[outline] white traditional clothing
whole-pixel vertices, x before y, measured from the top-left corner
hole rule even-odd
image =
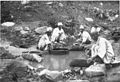
[[[91,29],[91,33],[96,32],[98,32],[99,33],[101,29],[101,27],[96,27],[98,28],[92,27]]]
[[[59,37],[59,40],[63,40],[67,37],[66,36],[63,29],[60,30],[58,27],[54,29],[52,34],[51,39],[53,42],[57,40]]]
[[[47,44],[50,44],[51,43],[50,39],[47,34],[44,34],[40,39],[38,44],[38,48],[41,49],[47,50]]]
[[[79,36],[81,36],[82,42],[83,43],[87,41],[87,40],[91,41],[91,37],[89,33],[87,31],[83,31],[83,33],[81,33],[80,31]]]
[[[104,38],[100,37],[99,37],[97,41],[96,43],[95,41],[95,45],[94,43],[91,49],[91,56],[94,57],[97,55],[102,59],[104,63],[112,63],[114,60],[114,54],[112,46],[110,42]]]
[[[59,23],[56,25],[61,26],[63,25],[62,22],[57,22]]]

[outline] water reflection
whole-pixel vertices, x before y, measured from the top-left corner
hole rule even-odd
[[[73,52],[68,53],[70,54],[62,55],[46,55],[44,56],[44,60],[43,64],[47,69],[54,70],[60,70],[58,71],[64,70],[69,68],[69,64],[72,60],[73,59],[78,59],[76,58],[82,59],[80,58],[85,58],[84,53],[84,52],[75,51]]]

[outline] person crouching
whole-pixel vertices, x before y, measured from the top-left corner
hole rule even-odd
[[[50,27],[48,27],[46,33],[43,35],[42,36],[39,41],[38,46],[39,49],[43,51],[46,50],[48,50],[51,43],[51,36],[52,28]]]
[[[63,27],[63,26],[62,22],[58,22],[58,27],[56,27],[53,31],[52,36],[52,40],[51,38],[52,42],[58,42],[59,43],[65,39],[66,39],[66,36],[64,31],[62,27]]]
[[[79,30],[80,28],[80,33],[78,35],[80,38],[76,41],[81,41],[81,44],[90,44],[91,42],[91,38],[90,34],[86,31],[84,26],[82,25],[81,24]]]
[[[103,38],[100,34],[100,28],[98,27],[99,28],[90,29],[92,30],[91,35],[92,40],[93,38],[93,42],[92,42],[93,44],[91,48],[91,53],[90,58],[86,59],[76,59],[72,60],[71,64],[70,62],[70,67],[74,68],[75,67],[89,67],[85,70],[88,71],[92,71],[90,70],[96,71],[98,70],[95,70],[99,68],[102,72],[103,71],[102,69],[105,65],[109,64],[108,65],[114,62],[115,58],[114,52],[111,44],[107,39]]]

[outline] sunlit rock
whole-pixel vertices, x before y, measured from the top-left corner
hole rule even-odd
[[[11,26],[14,26],[16,24],[13,22],[5,22],[0,25],[4,26],[9,27]]]
[[[47,26],[41,26],[43,27],[39,27],[35,29],[35,32],[39,34],[44,34],[47,30]]]
[[[19,31],[23,30],[23,27],[21,26],[15,26],[14,29],[15,31]]]
[[[22,30],[19,32],[24,35],[24,34],[28,34],[28,31]]]
[[[43,58],[36,54],[25,54],[25,53],[21,56],[25,59],[31,61],[41,62],[43,59]]]
[[[62,75],[62,72],[57,71],[53,71],[46,69],[45,69],[37,74],[40,76],[45,75],[45,74],[49,76],[53,79],[55,79],[59,76]]]
[[[97,65],[92,65],[89,67],[85,69],[85,72],[88,77],[92,77],[104,75],[105,73],[105,69],[106,71],[105,66],[104,64],[95,64]]]
[[[30,2],[30,0],[21,0],[21,4],[26,4]]]
[[[100,6],[103,6],[103,3],[101,1]]]
[[[59,3],[59,6],[61,7],[65,6],[61,3]]]
[[[84,19],[90,22],[91,22],[95,21],[91,18],[86,18]]]
[[[29,31],[30,29],[30,28],[26,26],[27,27],[24,27],[25,32],[26,31]]]
[[[53,4],[53,2],[48,2],[45,4],[49,5]]]

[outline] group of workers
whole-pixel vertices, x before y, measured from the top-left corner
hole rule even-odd
[[[63,40],[66,39],[66,35],[62,27],[63,27],[63,26],[62,22],[58,22],[57,27],[53,29],[52,27],[48,27],[46,32],[40,39],[38,44],[38,48],[41,50],[47,50],[55,43],[62,43]]]
[[[80,59],[74,59],[70,64],[71,67],[77,66],[77,67],[82,64],[89,66],[91,65],[90,61],[92,61],[100,63],[106,63],[108,64],[114,62],[115,57],[113,49],[111,43],[106,39],[101,36],[101,27],[97,26],[98,27],[92,27],[90,32],[87,32],[85,29],[84,25],[80,25],[80,29],[79,27],[80,31],[79,34],[77,36],[81,37],[76,41],[80,41],[80,44],[92,44],[92,47],[90,49],[91,53],[90,51],[90,59],[89,57],[86,61],[82,61],[82,63]],[[47,50],[49,47],[49,45],[52,46],[50,45],[56,42],[58,42],[58,43],[65,39],[66,39],[67,36],[66,36],[64,31],[62,27],[63,27],[63,26],[62,22],[58,22],[58,27],[57,27],[53,29],[50,27],[48,28],[46,33],[40,38],[38,45],[39,49],[43,50]]]
[[[101,65],[110,65],[114,63],[115,59],[115,57],[113,49],[111,44],[108,40],[101,36],[102,32],[101,34],[101,30],[102,28],[98,26],[96,26],[91,28],[90,32],[86,31],[84,25],[80,25],[79,31],[80,30],[78,35],[76,35],[80,37],[79,38],[77,41],[81,44],[91,45],[90,49],[89,58],[85,59],[73,59],[70,63],[69,65],[73,71],[74,67],[87,67],[95,71],[97,69],[95,68],[91,68],[91,66],[97,67],[93,65],[95,65],[95,64],[99,66],[99,65],[103,66]],[[47,50],[49,47],[49,45],[52,46],[50,45],[56,42],[59,42],[65,39],[66,39],[67,35],[66,37],[64,30],[62,28],[63,24],[60,22],[59,22],[57,27],[53,29],[50,26],[47,30],[46,34],[45,34],[40,38],[38,46],[40,49]],[[47,71],[40,72],[43,74],[47,74],[51,75],[54,74],[55,71],[51,71],[47,70]],[[83,70],[80,70],[80,74],[82,73],[81,71]],[[69,71],[67,71],[62,72],[65,73]],[[60,73],[61,75],[61,72],[57,73],[59,74]],[[102,66],[100,69],[103,68]]]

